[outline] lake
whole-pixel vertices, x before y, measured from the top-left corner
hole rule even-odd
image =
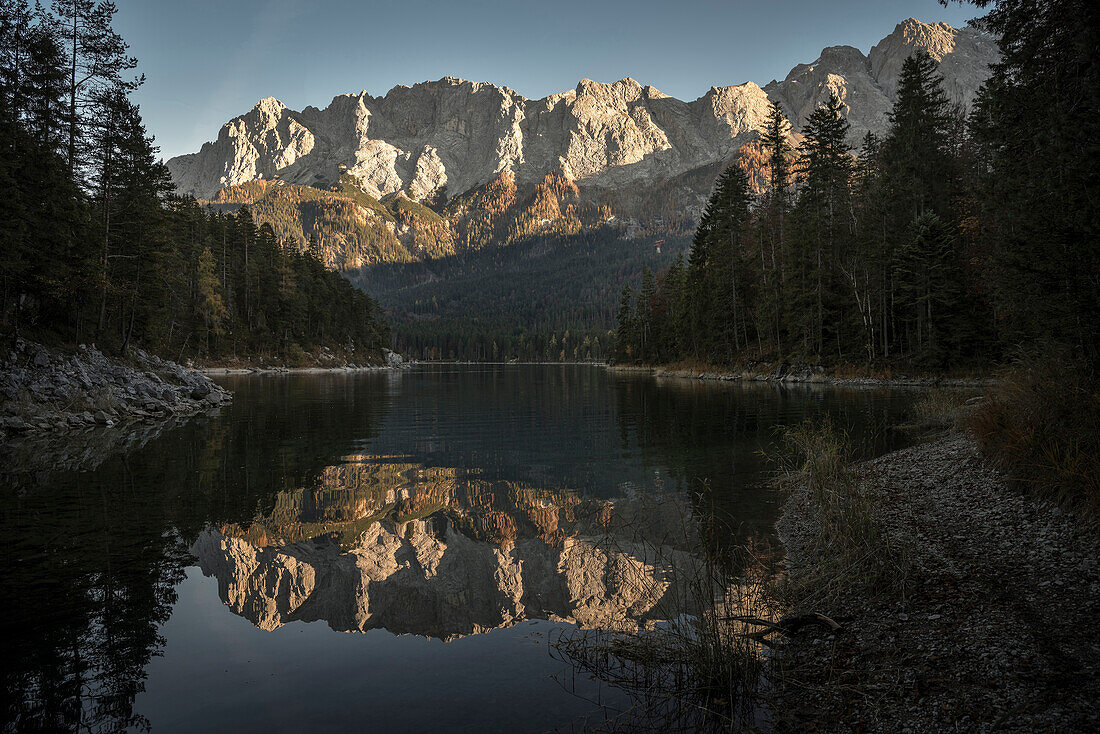
[[[491,732],[575,731],[631,705],[627,695],[574,670],[548,643],[576,627],[632,630],[661,623],[669,593],[648,553],[655,549],[671,559],[692,550],[665,530],[647,544],[636,531],[652,517],[660,528],[676,526],[651,499],[670,500],[715,543],[768,542],[781,498],[766,482],[770,465],[761,453],[777,443],[776,427],[828,414],[871,453],[898,446],[902,439],[885,427],[900,422],[912,393],[816,386],[699,382],[614,373],[597,366],[429,365],[396,372],[252,375],[218,378],[236,395],[231,406],[162,431],[128,428],[41,445],[5,448],[1,455],[4,635],[2,664],[5,729],[114,731],[150,727],[154,732],[339,730]]]

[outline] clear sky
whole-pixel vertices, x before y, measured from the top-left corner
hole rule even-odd
[[[129,43],[148,81],[137,95],[146,123],[166,158],[198,149],[203,142],[214,139],[221,125],[267,96],[275,96],[295,110],[310,105],[324,108],[335,95],[363,90],[379,97],[397,84],[408,84],[450,76],[505,85],[532,99],[572,88],[583,77],[609,82],[628,76],[684,100],[696,99],[713,86],[782,79],[794,64],[812,62],[826,45],[853,45],[864,52],[910,15],[926,22],[945,21],[957,27],[978,14],[976,7],[954,3],[947,8],[931,0],[473,0],[117,0],[116,28]]]

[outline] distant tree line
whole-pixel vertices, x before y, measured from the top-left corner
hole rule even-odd
[[[314,249],[292,241],[278,242],[269,226],[256,226],[247,208],[232,216],[207,212],[191,200],[173,197],[170,177],[129,95],[144,79],[130,75],[137,63],[112,27],[114,4],[89,0],[56,1],[51,10],[22,0],[0,0],[0,315],[0,327],[7,333],[49,334],[66,341],[92,341],[122,349],[136,342],[174,357],[270,354],[297,359],[304,349],[323,344],[378,351],[389,338],[376,304],[338,275],[325,270]]]
[[[750,196],[747,175],[736,163],[721,174],[696,231],[689,255],[658,275],[646,270],[640,285],[623,289],[617,321],[616,358],[626,362],[669,363],[688,359],[727,365],[752,360],[909,366],[937,370],[983,364],[1005,357],[1021,345],[1058,344],[1095,363],[1100,333],[1100,245],[1097,234],[1097,11],[1079,2],[999,2],[982,23],[1001,38],[1003,58],[981,90],[968,118],[948,101],[935,61],[921,52],[904,62],[888,130],[881,139],[868,133],[856,155],[847,142],[849,127],[835,95],[809,117],[798,149],[792,147],[783,111],[774,103],[762,138],[770,176],[763,196]]]
[[[574,234],[553,233],[525,237],[504,247],[487,247],[446,258],[410,263],[377,264],[348,276],[379,299],[393,322],[393,349],[420,359],[452,359],[476,361],[605,361],[610,358],[619,288],[647,266],[655,268],[673,262],[677,253],[687,250],[689,239],[666,234],[661,241],[650,235],[628,240],[612,227],[588,228]]]
[[[523,362],[605,362],[610,356],[606,345],[613,341],[613,332],[588,330],[521,328],[507,322],[487,322],[477,319],[450,318],[430,321],[413,321],[399,322],[395,329],[395,339],[398,350],[408,356],[424,360],[450,360],[484,362],[518,361]]]

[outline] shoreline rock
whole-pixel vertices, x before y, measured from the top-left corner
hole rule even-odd
[[[383,364],[358,364],[349,362],[342,364],[324,364],[320,361],[314,365],[306,367],[288,367],[284,365],[261,365],[253,367],[221,366],[196,366],[190,368],[203,374],[230,375],[259,374],[317,374],[343,372],[362,372],[385,371],[409,368],[418,362],[414,360],[407,360],[403,355],[388,349],[382,349]],[[338,360],[326,350],[322,350],[322,355],[328,363]]]
[[[109,427],[132,421],[157,421],[173,416],[188,415],[218,407],[231,401],[231,393],[197,371],[134,348],[130,350],[130,365],[108,357],[93,346],[81,345],[72,353],[51,348],[18,338],[13,348],[0,355],[0,436],[65,432],[92,427]]]
[[[672,369],[659,366],[633,365],[608,365],[607,369],[612,372],[648,374],[662,378],[731,382],[758,382],[831,385],[858,387],[929,387],[974,388],[993,386],[997,381],[991,378],[963,378],[938,376],[848,377],[831,376],[823,366],[791,365],[778,366],[766,371],[757,371],[751,366],[746,369],[727,372],[704,371],[683,369]]]

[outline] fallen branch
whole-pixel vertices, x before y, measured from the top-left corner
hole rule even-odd
[[[745,634],[745,636],[760,639],[773,632],[781,632],[789,636],[806,626],[813,625],[825,627],[834,632],[841,629],[841,625],[825,615],[813,613],[785,617],[777,622],[773,622],[750,616],[736,616],[724,618],[729,621],[738,621],[767,628],[763,630]]]

